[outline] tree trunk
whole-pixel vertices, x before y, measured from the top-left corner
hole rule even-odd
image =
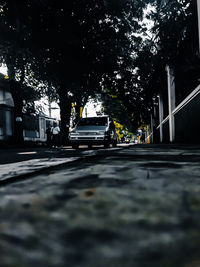
[[[67,89],[63,88],[61,89],[63,90],[59,90],[59,105],[60,109],[61,125],[61,144],[63,145],[67,145],[69,142],[68,136],[69,132],[70,121],[71,113],[71,104],[72,104],[70,99],[65,91]]]
[[[74,124],[76,125],[78,121],[80,118],[80,112],[81,104],[78,100],[76,103],[75,110],[75,117]]]

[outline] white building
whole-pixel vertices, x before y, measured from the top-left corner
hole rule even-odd
[[[13,135],[13,111],[14,103],[10,92],[9,91],[9,87],[8,82],[3,74],[0,74],[0,140],[5,140],[9,138]]]

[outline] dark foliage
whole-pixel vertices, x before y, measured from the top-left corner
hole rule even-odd
[[[137,127],[139,123],[149,120],[149,112],[152,106],[152,98],[161,90],[165,90],[166,86],[165,65],[169,64],[174,66],[177,79],[177,96],[179,101],[197,84],[199,76],[199,59],[197,55],[197,27],[196,8],[194,0],[153,0],[149,1],[117,0],[76,0],[66,1],[44,0],[24,0],[18,1],[7,0],[1,1],[0,24],[0,47],[3,60],[8,63],[8,67],[15,72],[11,76],[14,81],[18,69],[23,84],[25,76],[29,76],[29,80],[41,82],[48,85],[48,90],[42,92],[57,100],[61,109],[61,115],[63,136],[67,134],[66,126],[69,122],[71,111],[71,102],[77,102],[77,108],[86,102],[88,96],[103,92],[117,97],[119,102],[125,109],[134,127]],[[144,9],[150,2],[154,8],[147,16],[155,22],[152,31],[152,39],[142,39],[141,34],[145,34],[146,28],[141,25]]]

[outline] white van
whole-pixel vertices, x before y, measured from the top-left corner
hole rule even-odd
[[[109,147],[111,143],[112,144],[114,148],[117,144],[117,134],[116,132],[114,123],[112,119],[108,116],[99,116],[97,117],[92,117],[84,118],[80,119],[74,129],[70,132],[69,136],[69,140],[73,148],[78,148],[80,144],[81,145],[87,145],[90,147],[93,145],[104,145],[104,147]]]

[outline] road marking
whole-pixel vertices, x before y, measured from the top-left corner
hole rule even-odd
[[[16,154],[23,155],[36,154],[39,152],[33,151],[29,152],[19,152]]]

